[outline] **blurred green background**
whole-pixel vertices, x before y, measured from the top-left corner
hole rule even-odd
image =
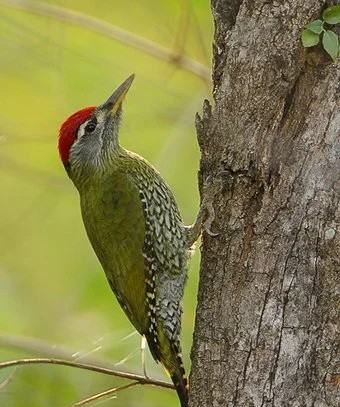
[[[38,3],[21,1],[0,1],[0,113],[0,328],[0,361],[21,357],[43,355],[43,345],[35,341],[40,339],[53,348],[66,347],[81,361],[84,356],[107,360],[114,367],[141,373],[140,340],[116,303],[85,234],[81,220],[77,192],[65,174],[56,150],[57,134],[61,122],[74,111],[87,105],[100,104],[132,72],[136,72],[136,79],[125,102],[121,141],[124,146],[142,155],[155,165],[173,189],[187,224],[193,222],[198,206],[197,177],[199,154],[194,127],[194,112],[200,111],[203,99],[209,95],[209,81],[175,64],[164,61],[85,27],[61,21],[54,16],[38,15],[32,8]],[[71,1],[48,1],[44,4],[67,8],[117,26],[141,38],[148,39],[178,55],[186,55],[209,69],[212,35],[211,11],[207,0],[185,0],[163,1],[153,0]],[[45,365],[23,367],[0,371],[0,407],[66,407],[90,395],[127,382],[99,374],[59,366]],[[139,386],[118,394],[117,398],[102,404],[109,406],[177,406],[178,402],[174,391]],[[199,255],[197,251],[192,261],[184,303],[183,330],[183,352],[188,372],[196,299]],[[147,355],[147,368],[150,376],[167,379],[161,368]],[[32,10],[18,10],[10,5],[21,3]],[[9,346],[13,339],[19,337],[19,347]]]

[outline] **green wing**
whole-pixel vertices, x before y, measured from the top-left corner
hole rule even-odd
[[[95,252],[105,272],[110,285],[124,311],[137,330],[142,334],[146,332],[148,325],[145,296],[145,272],[143,252],[143,248],[145,237],[145,223],[143,210],[139,195],[138,190],[127,174],[118,170],[110,174],[100,185],[92,184],[81,195],[81,202],[82,214],[87,234]]]

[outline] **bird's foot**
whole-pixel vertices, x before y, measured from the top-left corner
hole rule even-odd
[[[215,220],[215,211],[213,205],[214,200],[216,195],[221,192],[222,186],[222,180],[219,178],[215,178],[211,175],[204,181],[203,188],[203,200],[201,206],[203,213],[204,211],[202,225],[201,229],[205,232],[210,236],[215,237],[219,235],[219,232],[212,232],[212,224]]]
[[[209,176],[204,182],[203,187],[203,197],[201,205],[195,223],[187,228],[187,247],[190,248],[198,239],[202,231],[203,231],[213,238],[219,235],[219,232],[212,231],[212,225],[215,219],[215,211],[213,205],[214,200],[216,195],[221,192],[222,186],[222,177],[213,178],[213,176]]]

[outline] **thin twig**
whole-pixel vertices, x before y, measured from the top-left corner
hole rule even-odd
[[[0,391],[2,391],[13,379],[16,372],[16,368],[17,369],[16,367],[9,375],[7,378],[0,383]]]
[[[82,369],[91,371],[107,375],[109,375],[127,379],[135,381],[142,385],[152,385],[164,388],[174,389],[174,386],[170,383],[162,381],[157,379],[153,379],[140,375],[133,373],[120,371],[106,368],[94,365],[59,359],[47,358],[24,358],[22,359],[18,359],[2,362],[0,362],[0,370],[3,369],[15,366],[24,365],[45,364],[49,364],[60,365]]]
[[[31,0],[0,0],[0,4],[10,7],[27,11],[28,12],[53,18],[64,22],[83,27],[110,38],[114,39],[154,57],[165,61],[194,74],[208,83],[210,82],[210,69],[197,61],[183,55],[179,55],[171,50],[163,47],[145,38],[138,36],[119,27],[83,13],[58,6]]]
[[[16,349],[25,352],[27,352],[34,356],[45,358],[79,361],[86,364],[95,365],[103,368],[110,369],[118,364],[97,357],[89,356],[88,353],[82,354],[66,347],[58,345],[52,345],[46,341],[30,337],[10,335],[0,335],[0,348]]]
[[[116,388],[112,388],[100,393],[98,393],[94,395],[75,403],[72,407],[76,407],[83,406],[90,403],[94,401],[96,401],[104,397],[109,396],[118,392],[129,388],[140,384],[140,382],[136,381]]]

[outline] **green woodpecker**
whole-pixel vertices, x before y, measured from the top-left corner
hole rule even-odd
[[[87,107],[71,115],[61,126],[59,137],[59,153],[67,173],[79,192],[82,216],[88,237],[105,272],[108,281],[120,305],[138,332],[146,338],[151,352],[155,360],[161,362],[171,377],[179,397],[182,407],[188,407],[188,390],[182,362],[180,341],[181,319],[181,302],[187,275],[187,263],[190,253],[190,248],[200,235],[202,218],[201,211],[195,224],[189,227],[184,225],[172,192],[155,168],[140,156],[121,147],[118,138],[123,101],[135,75],[131,75],[123,84],[119,86],[104,104],[96,107]]]

